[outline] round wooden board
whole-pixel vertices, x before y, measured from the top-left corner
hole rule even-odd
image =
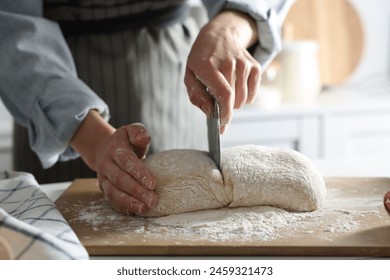
[[[354,8],[347,0],[297,0],[292,6],[285,20],[283,28],[284,40],[315,40],[319,42],[319,61],[322,84],[327,86],[338,85],[342,83],[352,74],[359,62],[363,52],[364,42],[364,34],[362,24],[359,17]]]
[[[0,260],[10,260],[14,259],[14,255],[11,247],[7,241],[6,239],[1,236],[0,237]]]

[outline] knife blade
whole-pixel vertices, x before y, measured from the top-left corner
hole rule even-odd
[[[219,170],[221,170],[221,158],[220,135],[220,111],[218,102],[214,99],[214,108],[212,116],[208,117],[207,120],[208,136],[209,156],[216,164]]]

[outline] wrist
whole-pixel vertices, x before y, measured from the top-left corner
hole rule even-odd
[[[211,22],[211,24],[220,28],[224,29],[234,35],[243,47],[248,48],[252,46],[258,39],[257,25],[254,19],[248,15],[244,13],[236,11],[230,10],[225,10],[215,17]]]
[[[105,121],[96,110],[91,110],[89,112],[70,142],[71,147],[78,153],[79,153],[84,162],[93,170],[96,171],[96,153],[100,144],[101,143],[115,132],[115,128]]]

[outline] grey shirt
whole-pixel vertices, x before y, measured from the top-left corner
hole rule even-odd
[[[36,152],[44,168],[52,166],[59,160],[68,160],[79,156],[68,146],[71,139],[90,110],[95,108],[107,121],[109,117],[109,109],[104,101],[97,96],[84,82],[78,79],[74,62],[58,23],[44,17],[43,0],[1,0],[0,8],[0,97],[17,122],[28,128],[31,149]],[[270,6],[267,0],[252,1],[248,0],[225,1],[221,0],[203,0],[210,19],[224,9],[232,9],[247,13],[256,20],[259,34],[259,40],[254,55],[264,69],[281,48],[280,35],[280,20],[278,16],[278,8],[282,6],[284,0],[270,1],[278,4]],[[154,4],[167,1],[129,1],[133,9],[138,13],[151,8],[144,3]],[[78,0],[81,4],[91,2],[86,0]],[[97,1],[103,3],[111,3],[116,1]],[[68,1],[56,0],[63,3]],[[52,0],[48,3],[57,2]]]

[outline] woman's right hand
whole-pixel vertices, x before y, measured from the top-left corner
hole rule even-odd
[[[195,41],[189,54],[186,67],[186,72],[184,80],[191,103],[200,108],[207,116],[212,116],[214,100],[217,100],[220,106],[221,126],[221,134],[225,131],[232,119],[234,109],[242,108],[245,104],[249,104],[253,102],[260,88],[261,72],[261,66],[251,55],[247,49],[257,41],[257,26],[255,21],[248,15],[243,13],[232,11],[223,11],[202,28]]]
[[[99,114],[95,111],[90,111],[71,142],[72,147],[80,154],[86,164],[92,169],[97,172],[98,182],[106,200],[108,201],[112,208],[118,212],[126,214],[141,214],[157,205],[158,198],[154,190],[156,186],[156,180],[150,170],[143,164],[142,159],[146,156],[151,139],[150,135],[142,124],[132,124],[124,126],[116,130],[101,118]]]

